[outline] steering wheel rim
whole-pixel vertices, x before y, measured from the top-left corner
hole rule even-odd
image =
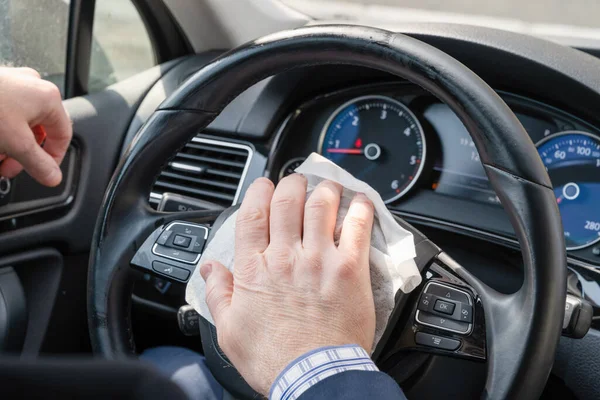
[[[366,27],[332,25],[297,29],[264,37],[230,52],[206,66],[190,78],[158,108],[137,135],[121,160],[107,190],[98,219],[92,244],[88,281],[88,319],[93,350],[109,358],[127,357],[135,354],[129,315],[129,299],[133,276],[128,264],[143,239],[172,216],[153,211],[148,205],[147,196],[163,165],[194,136],[211,122],[229,102],[248,87],[269,76],[295,68],[328,64],[345,64],[378,69],[408,80],[423,87],[444,102],[456,113],[472,136],[491,184],[507,212],[521,246],[525,270],[524,284],[518,292],[510,296],[499,295],[459,267],[456,272],[478,291],[485,293],[485,321],[492,333],[489,339],[488,376],[483,398],[530,398],[540,394],[550,371],[560,334],[566,288],[566,253],[560,217],[549,178],[531,140],[514,114],[493,90],[475,74],[452,57],[420,41],[397,33]]]

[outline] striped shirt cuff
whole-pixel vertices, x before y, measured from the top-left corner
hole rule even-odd
[[[301,394],[317,383],[333,375],[350,370],[379,371],[367,352],[358,345],[346,345],[320,348],[305,354],[292,362],[278,376],[272,386],[269,397],[270,400],[297,400]]]

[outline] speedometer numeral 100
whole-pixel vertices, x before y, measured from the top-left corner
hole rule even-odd
[[[319,152],[324,156],[348,171],[357,178],[366,182],[379,192],[384,202],[388,203],[399,199],[413,187],[421,174],[425,162],[426,150],[425,136],[417,118],[407,106],[389,97],[376,95],[356,98],[340,106],[329,118],[325,125],[319,141]]]
[[[586,247],[600,240],[600,139],[590,133],[575,131],[568,131],[555,134],[547,137],[538,144],[538,151],[551,179],[554,191],[563,222],[565,241],[569,250],[575,250]]]
[[[587,147],[577,146],[577,154],[579,155],[590,156],[592,152],[591,148]]]

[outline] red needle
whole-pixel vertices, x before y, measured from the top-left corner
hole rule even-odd
[[[364,153],[365,152],[361,149],[348,149],[334,148],[330,148],[326,150],[329,153],[337,153],[350,154],[354,154],[359,155]]]

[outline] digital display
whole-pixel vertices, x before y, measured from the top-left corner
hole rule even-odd
[[[439,180],[433,184],[433,189],[439,193],[492,204],[500,204],[500,201],[491,187],[476,149],[474,143],[464,125],[449,107],[443,104],[434,104],[425,111],[424,116],[433,126],[438,133],[440,138],[441,152],[442,158],[438,159],[434,165],[434,169],[439,175]]]

